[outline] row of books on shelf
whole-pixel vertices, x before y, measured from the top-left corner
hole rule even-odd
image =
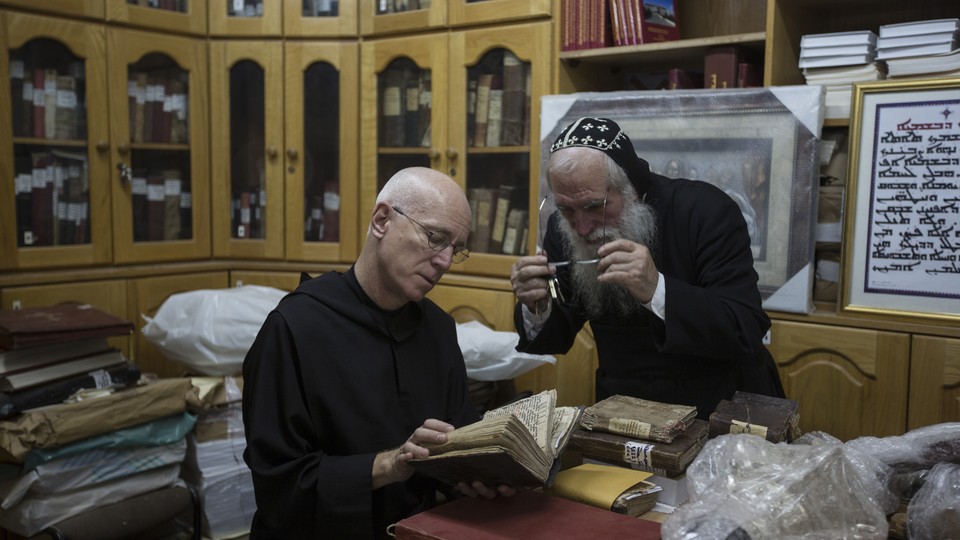
[[[379,15],[429,9],[432,0],[376,0],[376,14]]]
[[[86,116],[84,75],[82,62],[71,62],[66,69],[59,71],[55,68],[31,67],[24,60],[12,57],[10,63],[10,81],[12,108],[13,136],[61,140],[82,139],[86,137]]]
[[[637,45],[676,40],[680,39],[680,29],[675,0],[563,0],[561,4],[561,50],[566,51],[614,46]]]
[[[468,104],[467,131],[468,145],[474,147],[519,146],[529,145],[530,83],[530,65],[521,61],[511,51],[504,51],[501,69],[494,72],[481,73],[468,79]]]
[[[705,53],[703,71],[683,68],[672,68],[666,71],[640,71],[628,72],[624,77],[624,90],[669,90],[703,88],[717,89],[722,88],[750,88],[763,86],[763,72],[761,64],[754,52],[744,47],[732,45],[711,47]]]
[[[187,239],[192,237],[192,195],[188,183],[184,181],[182,171],[172,168],[167,169],[134,169],[131,182],[131,197],[134,241],[155,241]]]
[[[529,231],[529,213],[527,207],[529,199],[529,189],[521,186],[504,185],[497,188],[468,188],[467,193],[473,216],[472,232],[468,241],[468,249],[473,252],[518,255],[525,253]]]
[[[339,0],[303,0],[301,12],[303,16],[312,17],[336,17],[339,13]]]
[[[386,147],[429,147],[431,143],[432,99],[431,72],[427,70],[403,69],[388,69],[381,77],[381,117],[380,145]]]
[[[89,242],[89,198],[86,155],[54,149],[49,151],[35,152],[17,157],[14,183],[18,245],[22,247],[83,244]]]
[[[263,0],[227,0],[227,15],[230,17],[263,17]]]
[[[306,216],[304,224],[304,240],[309,241],[335,242],[339,240],[339,212],[340,206],[339,181],[331,180],[322,183],[324,191],[319,195],[308,195],[307,199]]]
[[[128,83],[129,127],[131,141],[135,143],[177,143],[182,144],[188,142],[188,106],[187,85],[184,79],[185,74],[168,75],[156,75],[143,72],[132,73]]]

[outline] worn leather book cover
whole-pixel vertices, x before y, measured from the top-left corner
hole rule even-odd
[[[709,418],[709,439],[720,435],[746,433],[758,435],[773,443],[790,442],[799,437],[799,405],[797,401],[738,391],[731,400],[721,400]]]
[[[706,441],[709,429],[708,421],[695,419],[690,427],[670,443],[663,443],[604,432],[583,430],[574,430],[568,445],[568,450],[580,452],[583,457],[654,473],[662,476],[676,477],[684,473],[689,464],[694,460]]]
[[[135,327],[131,322],[100,310],[88,304],[63,304],[63,305],[29,308],[18,310],[0,310],[0,347],[7,349],[17,349],[96,337],[131,335]]]
[[[580,426],[587,430],[602,431],[643,439],[668,443],[690,426],[697,413],[696,407],[686,405],[669,404],[622,395],[613,395],[585,409]]]
[[[656,540],[660,538],[660,523],[631,517],[577,502],[529,490],[521,490],[512,497],[499,497],[492,499],[464,497],[407,518],[392,526],[392,533],[397,540],[488,540],[510,538],[529,540],[545,540],[582,538],[605,539]]]

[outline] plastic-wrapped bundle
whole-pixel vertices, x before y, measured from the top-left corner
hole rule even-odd
[[[898,500],[885,488],[892,469],[872,458],[848,447],[829,435],[816,432],[806,434],[793,444],[780,443],[774,444],[754,435],[724,435],[710,440],[687,471],[692,500],[678,509],[664,522],[662,532],[664,540],[759,539],[886,539],[888,531],[886,516],[897,508]]]
[[[941,463],[934,466],[926,476],[924,484],[912,498],[907,508],[908,524],[908,537],[912,540],[929,540],[955,538],[960,530],[960,465],[948,463]]]
[[[960,422],[951,422],[932,425],[915,429],[902,435],[879,438],[875,437],[862,437],[849,441],[846,445],[873,457],[902,473],[930,469],[939,462],[960,463]]]

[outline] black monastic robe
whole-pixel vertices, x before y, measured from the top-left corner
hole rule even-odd
[[[463,426],[479,419],[470,401],[466,373],[453,319],[429,300],[408,304],[393,313],[380,310],[362,291],[351,268],[346,274],[331,272],[303,283],[268,315],[244,362],[243,412],[247,443],[244,459],[252,471],[257,507],[250,538],[386,538],[386,526],[433,504],[437,486],[430,480],[416,475],[407,481],[372,490],[372,465],[377,452],[400,446],[429,417]]]
[[[721,399],[730,399],[735,389],[782,397],[783,391],[773,358],[761,342],[771,323],[762,306],[746,224],[736,203],[721,190],[706,182],[667,178],[650,172],[641,160],[649,181],[639,184],[648,186],[646,200],[657,213],[659,243],[654,249],[654,259],[665,280],[666,321],[645,309],[630,317],[607,315],[589,321],[596,340],[599,364],[596,374],[596,400],[618,393],[661,402],[697,406],[699,418],[707,419]],[[571,288],[570,267],[561,267],[556,272],[566,304],[554,303],[553,311],[535,340],[526,339],[519,302],[516,307],[515,322],[521,337],[517,350],[530,353],[561,354],[569,350],[586,319]],[[551,261],[571,258],[563,249],[558,225],[560,217],[556,212],[549,220],[543,244]]]

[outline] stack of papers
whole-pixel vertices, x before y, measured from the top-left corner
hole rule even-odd
[[[889,76],[899,78],[920,78],[960,76],[960,22],[960,18],[947,18],[886,25],[880,27],[880,36],[878,42],[878,57],[886,60]]]
[[[799,68],[814,68],[861,65],[873,62],[876,58],[877,35],[869,30],[816,34],[809,34],[802,36]]]

